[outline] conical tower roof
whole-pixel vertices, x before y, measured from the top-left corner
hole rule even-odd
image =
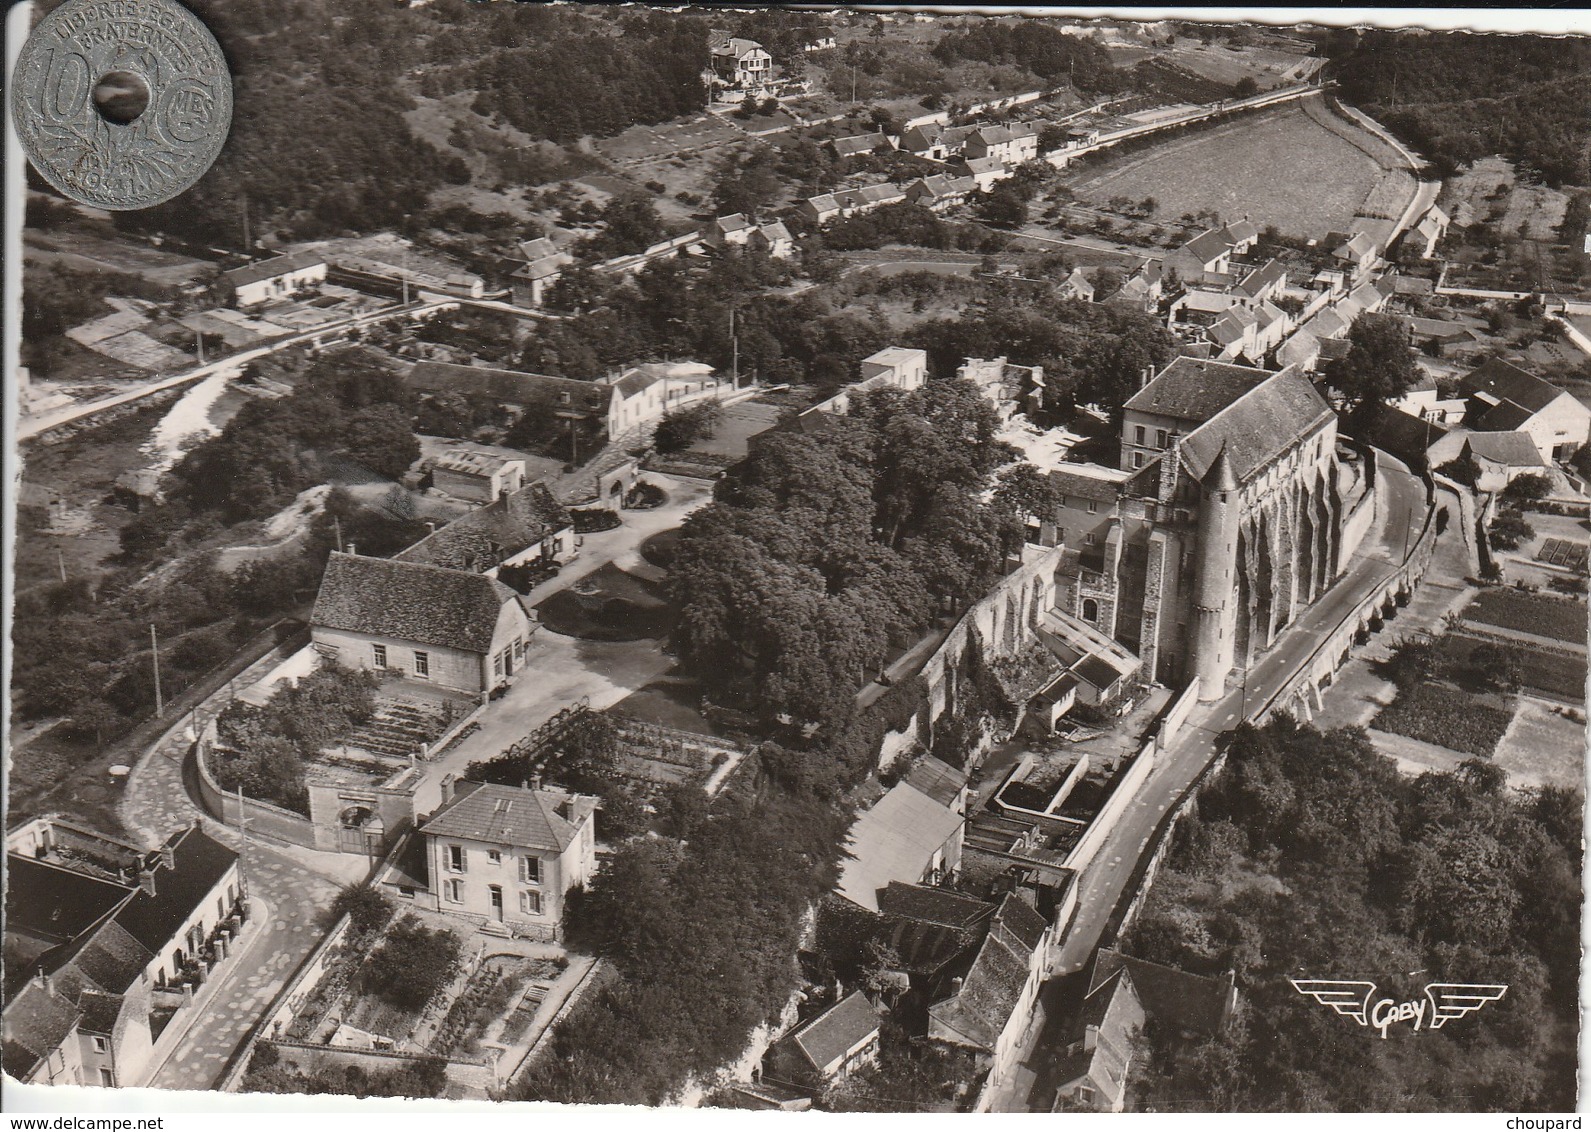
[[[1206,489],[1212,491],[1232,491],[1238,487],[1227,452],[1227,444],[1224,440],[1206,471],[1201,482]]]

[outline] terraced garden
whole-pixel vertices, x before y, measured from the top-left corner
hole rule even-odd
[[[1467,622],[1493,626],[1582,646],[1586,646],[1588,625],[1587,606],[1577,601],[1505,588],[1492,588],[1480,592],[1464,610],[1462,616]]]

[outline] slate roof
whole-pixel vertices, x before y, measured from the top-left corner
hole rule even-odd
[[[761,44],[756,41],[736,37],[732,37],[718,43],[710,49],[712,54],[722,56],[731,56],[738,59],[751,52],[762,48]]]
[[[1350,327],[1350,322],[1335,306],[1318,313],[1306,322],[1302,328],[1322,340],[1338,337],[1346,333]]]
[[[558,250],[554,242],[549,238],[544,236],[531,240],[518,242],[518,249],[520,257],[529,263],[556,254]]]
[[[619,391],[621,396],[626,400],[633,398],[663,380],[663,376],[650,367],[643,366],[633,368],[625,372],[617,381],[612,383]]]
[[[961,930],[971,930],[989,921],[996,909],[995,905],[945,888],[892,881],[878,894],[878,910],[881,915],[910,920]]]
[[[1356,233],[1337,249],[1333,254],[1336,258],[1359,261],[1375,254],[1376,250],[1375,240],[1366,233],[1361,231]]]
[[[73,938],[93,925],[127,897],[132,888],[17,854],[10,854],[7,859],[5,909],[7,930],[17,928],[63,941]]]
[[[86,1032],[108,1036],[112,1035],[124,1000],[120,994],[107,994],[95,991],[85,991],[78,997],[78,1006],[82,1016],[79,1023],[79,1029]]]
[[[857,991],[791,1033],[788,1039],[816,1069],[820,1070],[841,1059],[851,1050],[876,1035],[880,1026],[878,1013],[861,991]]]
[[[512,277],[533,279],[531,280],[544,279],[560,274],[563,268],[573,262],[573,257],[563,253],[555,253],[525,264],[512,273]]]
[[[1519,367],[1498,358],[1491,358],[1460,380],[1464,388],[1473,393],[1483,393],[1499,400],[1512,401],[1533,413],[1543,410],[1563,392],[1559,388]]]
[[[1512,401],[1503,401],[1486,411],[1475,422],[1478,429],[1486,431],[1503,432],[1515,430],[1527,423],[1535,415],[1530,410]]]
[[[1228,241],[1234,246],[1241,243],[1249,243],[1258,239],[1259,233],[1257,226],[1245,218],[1228,224],[1221,230]]]
[[[1125,409],[1190,421],[1206,422],[1273,376],[1270,372],[1252,367],[1183,357],[1177,357],[1126,403]]]
[[[575,839],[584,816],[592,812],[593,800],[582,796],[501,785],[458,782],[454,799],[440,807],[420,828],[421,833],[515,847],[563,852]],[[561,805],[570,807],[571,820],[558,812]]]
[[[1096,955],[1090,986],[1091,995],[1120,971],[1127,973],[1144,1011],[1180,1029],[1215,1036],[1224,1029],[1230,1008],[1232,979],[1201,976],[1133,957],[1108,948],[1101,948]]]
[[[236,852],[213,838],[200,827],[193,826],[169,837],[165,845],[172,850],[174,863],[169,869],[162,863],[155,866],[154,895],[140,888],[116,916],[115,922],[152,953],[159,951],[239,859]]]
[[[752,226],[743,214],[735,213],[718,217],[711,223],[725,233],[740,231]]]
[[[613,396],[611,386],[569,378],[434,361],[422,361],[415,364],[405,378],[406,385],[422,393],[449,391],[508,404],[527,404],[547,395],[570,394],[569,407],[606,415]]]
[[[789,241],[793,239],[786,225],[781,221],[776,220],[760,226],[757,235],[768,244],[773,245],[780,241]]]
[[[981,158],[963,158],[957,163],[956,168],[965,172],[967,176],[1003,171],[1005,167],[1004,162],[997,157],[990,156]]]
[[[893,346],[886,347],[863,359],[861,364],[872,364],[882,366],[896,367],[922,360],[925,356],[925,352],[919,349]]]
[[[838,211],[841,206],[835,194],[821,194],[807,199],[806,203],[819,213]]]
[[[1014,894],[1007,894],[998,907],[991,930],[1009,934],[1012,945],[1030,954],[1039,947],[1048,924],[1044,917],[1031,905]]]
[[[513,591],[494,579],[468,572],[408,561],[391,560],[334,552],[328,562],[311,618],[314,626],[486,654],[503,604],[516,599]]]
[[[957,769],[937,758],[929,756],[911,767],[903,780],[910,785],[947,808],[953,806],[966,786],[968,777],[965,771]]]
[[[1390,278],[1395,294],[1405,294],[1428,295],[1434,293],[1434,282],[1430,279],[1418,276],[1397,275]]]
[[[881,131],[873,133],[836,138],[829,143],[840,158],[871,152],[887,144],[887,139]]]
[[[1014,894],[1007,894],[958,994],[930,1007],[931,1018],[978,1046],[991,1052],[1009,1022],[1027,979],[1033,946],[1027,943],[1029,922],[1012,904],[1024,903]],[[1035,911],[1028,909],[1039,921],[1042,933],[1042,917]]]
[[[1276,356],[1278,362],[1285,366],[1299,366],[1308,365],[1321,355],[1321,342],[1308,328],[1301,328],[1287,338],[1278,348]]]
[[[1183,461],[1195,478],[1202,480],[1217,452],[1225,448],[1236,480],[1241,483],[1302,436],[1309,434],[1319,422],[1333,414],[1315,386],[1297,369],[1290,368],[1271,374],[1183,438],[1181,449]]]
[[[1080,269],[1075,268],[1061,284],[1063,289],[1069,289],[1075,292],[1092,296],[1094,292],[1094,285]]]
[[[572,516],[541,481],[537,481],[457,518],[395,556],[392,560],[481,574],[551,535],[572,525]]]
[[[1083,1041],[1089,1027],[1095,1028],[1096,1044],[1092,1051],[1081,1050],[1063,1060],[1060,1069],[1061,1081],[1070,1082],[1086,1075],[1094,1087],[1105,1093],[1110,1103],[1106,1107],[1114,1107],[1125,1088],[1127,1069],[1131,1056],[1133,1033],[1144,1025],[1144,1012],[1129,974],[1123,970],[1114,978],[1096,988],[1086,996],[1071,1039],[1075,1042]]]
[[[326,257],[311,251],[300,251],[294,253],[248,264],[222,272],[220,277],[235,288],[318,266],[326,266]]]
[[[845,860],[836,889],[841,896],[870,911],[877,911],[877,893],[891,881],[920,882],[934,854],[953,837],[962,825],[963,818],[907,783],[899,783],[871,808],[860,815],[849,831],[847,843],[849,858]]]
[[[112,919],[93,931],[66,950],[69,960],[54,971],[54,978],[58,987],[72,997],[89,990],[118,995],[128,990],[162,947],[170,942],[171,932],[151,946],[147,946]]]
[[[1472,432],[1466,439],[1467,446],[1476,457],[1509,467],[1546,467],[1545,463],[1535,443],[1526,434],[1515,431],[1487,432]]]
[[[1364,406],[1353,418],[1351,432],[1354,437],[1393,454],[1406,463],[1423,459],[1429,448],[1447,434],[1447,428],[1389,405],[1372,403]]]
[[[1115,505],[1118,501],[1120,486],[1117,482],[1071,472],[1057,468],[1048,472],[1049,481],[1060,493],[1069,498],[1077,498],[1102,504]]]

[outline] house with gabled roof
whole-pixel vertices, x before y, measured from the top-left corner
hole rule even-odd
[[[311,616],[311,641],[318,654],[349,667],[391,672],[472,694],[486,693],[520,669],[535,624],[518,594],[495,578],[468,570],[335,551],[330,555]]]
[[[832,1007],[792,1030],[771,1047],[768,1057],[770,1069],[785,1081],[830,1083],[843,1080],[862,1067],[876,1062],[880,1035],[880,1015],[864,993],[856,991],[842,999]]]
[[[843,160],[856,156],[862,156],[890,148],[889,138],[881,131],[831,139],[825,146],[836,159]]]
[[[1466,423],[1477,431],[1519,431],[1529,436],[1545,462],[1568,459],[1591,439],[1591,409],[1559,387],[1511,363],[1493,357],[1460,379],[1460,388],[1471,404]]]
[[[752,233],[749,241],[751,246],[776,259],[790,258],[794,251],[794,240],[786,225],[781,221],[776,220],[758,226]]]
[[[8,958],[3,1026],[4,1071],[25,1083],[139,1087],[193,1019],[195,993],[232,954],[248,920],[245,883],[238,854],[195,825],[171,834],[160,848],[148,851],[49,817],[31,822],[8,837],[5,932]]]
[[[1230,272],[1234,246],[1223,229],[1210,229],[1200,233],[1165,257],[1162,261],[1167,272],[1174,272],[1185,282],[1193,283],[1201,281],[1206,274],[1224,275]]]
[[[1019,895],[1013,892],[1003,898],[990,922],[990,927],[967,975],[949,996],[929,1006],[928,1038],[976,1050],[988,1061],[986,1090],[999,1087],[1014,1066],[1021,1037],[1030,1025],[1040,989],[1048,972],[1048,956],[1053,933],[1052,925]]]
[[[835,891],[840,897],[868,911],[877,912],[880,891],[893,881],[915,884],[933,884],[954,875],[959,866],[964,816],[905,780],[897,784],[854,821],[847,838],[846,855]]]
[[[949,166],[955,176],[972,179],[978,191],[983,192],[989,191],[997,182],[1011,175],[1008,166],[996,156],[974,158],[963,155]]]
[[[547,292],[561,277],[564,268],[574,262],[574,257],[559,250],[556,244],[548,237],[540,237],[533,240],[518,242],[517,269],[510,275],[511,297],[514,305],[537,309],[544,305]]]
[[[1088,992],[1060,1068],[1061,1085],[1056,1095],[1097,1111],[1122,1112],[1127,1082],[1136,1060],[1136,1050],[1146,1023],[1151,1018],[1177,1035],[1215,1036],[1223,1032],[1236,1005],[1236,992],[1231,972],[1222,978],[1201,977],[1102,947],[1096,954]]]
[[[710,49],[712,75],[716,84],[736,93],[753,93],[759,96],[768,89],[773,77],[773,63],[771,55],[757,41],[736,37],[726,36],[714,42]]]
[[[746,245],[756,227],[741,212],[717,217],[709,223],[704,231],[704,235],[708,242],[719,247]]]
[[[455,498],[476,503],[488,503],[519,490],[523,485],[525,473],[525,460],[502,453],[461,447],[447,450],[428,462],[434,487]]]
[[[1356,279],[1360,278],[1373,267],[1379,258],[1379,251],[1373,238],[1364,231],[1354,233],[1351,237],[1342,238],[1332,251],[1332,259],[1343,266]]]
[[[1030,123],[1013,123],[1008,125],[1000,124],[975,127],[965,140],[960,151],[969,159],[996,158],[1009,168],[1036,158],[1038,149],[1037,132]]]
[[[285,299],[302,290],[325,282],[328,272],[327,258],[317,252],[305,250],[252,263],[224,271],[220,275],[221,281],[233,290],[235,307],[243,308],[252,307],[274,299]]]
[[[944,978],[978,946],[996,909],[996,905],[946,888],[893,881],[878,893],[878,910],[885,922],[885,937],[914,986],[925,988],[936,1001],[946,989]]]
[[[1074,299],[1086,302],[1094,302],[1096,292],[1093,284],[1080,268],[1074,268],[1057,289],[1057,296],[1062,299]]]
[[[416,835],[423,840],[427,874],[425,888],[409,885],[414,901],[424,907],[471,920],[504,933],[552,940],[560,935],[566,895],[594,875],[597,798],[539,785],[521,787],[460,781],[444,782],[442,805],[420,824]]]
[[[1432,259],[1452,220],[1445,211],[1433,204],[1414,226],[1405,239],[1412,241],[1421,258]]]
[[[416,363],[405,377],[405,384],[423,397],[449,391],[473,400],[490,402],[516,420],[531,408],[553,412],[559,418],[583,422],[610,441],[624,431],[619,426],[619,395],[612,385],[564,377],[426,360]]]
[[[940,212],[965,202],[972,193],[978,191],[978,184],[972,177],[935,174],[914,181],[905,190],[906,201]]]

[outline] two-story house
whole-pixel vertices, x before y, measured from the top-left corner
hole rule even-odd
[[[760,95],[768,88],[773,76],[773,63],[771,55],[756,41],[735,37],[728,37],[716,43],[711,49],[711,63],[714,76],[719,83],[735,91]]]
[[[595,798],[554,788],[508,786],[461,781],[443,784],[443,804],[420,826],[429,883],[423,895],[416,889],[415,899],[431,909],[488,924],[497,924],[513,934],[549,939],[559,936],[567,892],[585,883],[595,873]]]

